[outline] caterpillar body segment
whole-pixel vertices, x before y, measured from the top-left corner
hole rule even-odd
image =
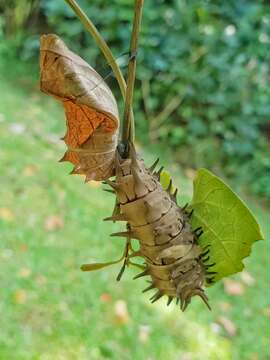
[[[204,263],[205,250],[198,245],[197,240],[201,233],[201,229],[192,230],[189,220],[189,215],[176,204],[176,192],[171,193],[172,183],[170,182],[167,191],[163,190],[159,181],[161,170],[154,172],[154,166],[147,169],[142,160],[138,159],[133,145],[131,145],[129,158],[122,158],[117,149],[115,164],[115,181],[106,181],[115,191],[118,206],[118,210],[109,220],[118,221],[127,220],[127,231],[111,234],[115,236],[123,236],[129,239],[138,239],[140,248],[137,254],[145,259],[145,270],[134,278],[150,275],[151,283],[143,292],[156,288],[158,292],[150,299],[153,303],[164,295],[168,296],[168,303],[174,298],[181,303],[181,308],[184,312],[193,295],[199,295],[209,308],[208,300],[202,287],[207,280],[207,267]]]

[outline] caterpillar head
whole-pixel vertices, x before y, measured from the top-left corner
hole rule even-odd
[[[200,297],[209,309],[210,311],[211,309],[211,308],[208,302],[208,298],[204,292],[202,288],[196,287],[194,288],[186,287],[181,291],[180,296],[181,306],[181,310],[184,311],[187,307],[191,301],[191,298],[196,295]]]
[[[207,269],[203,262],[201,258],[202,250],[198,245],[193,245],[189,251],[185,256],[186,260],[184,261],[180,261],[171,274],[174,279],[174,283],[176,287],[176,296],[180,299],[181,303],[181,310],[184,311],[187,307],[191,301],[191,298],[196,295],[200,297],[210,310],[210,307],[208,303],[208,299],[204,292],[202,288],[206,280]],[[186,258],[189,257],[189,259]]]

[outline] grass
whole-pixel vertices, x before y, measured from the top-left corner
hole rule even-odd
[[[270,358],[270,322],[262,310],[270,307],[269,288],[270,277],[268,256],[270,249],[269,241],[259,242],[254,245],[251,257],[246,260],[246,268],[256,281],[252,287],[245,286],[245,293],[241,296],[230,296],[225,293],[222,282],[209,289],[208,293],[213,309],[210,313],[199,299],[194,299],[187,312],[182,313],[174,304],[167,308],[163,300],[152,305],[141,291],[145,286],[145,280],[131,280],[137,270],[128,269],[119,284],[115,280],[119,270],[118,265],[93,273],[83,273],[78,269],[82,263],[115,259],[119,257],[123,248],[122,240],[109,238],[109,234],[120,226],[103,223],[101,219],[111,214],[113,202],[111,195],[103,192],[101,186],[95,183],[85,185],[81,177],[69,177],[70,165],[56,163],[64,151],[64,144],[58,140],[64,133],[64,118],[59,105],[39,92],[36,80],[16,62],[9,64],[11,71],[7,71],[2,67],[0,78],[1,101],[0,106],[0,164],[1,168],[0,189],[0,268],[1,290],[0,305],[2,329],[0,335],[0,359],[80,359],[136,359],[156,360],[237,359],[257,360]],[[265,234],[270,234],[269,209],[262,208],[253,199],[249,204],[257,216]],[[163,162],[176,173],[184,198],[190,194],[190,182],[180,174],[179,169],[167,159],[164,153]],[[236,326],[236,336],[229,337],[217,323],[220,316],[230,319]],[[157,155],[153,150],[142,149],[148,162],[154,160]],[[238,275],[231,277],[240,281]]]

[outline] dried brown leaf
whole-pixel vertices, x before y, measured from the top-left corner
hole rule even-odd
[[[45,230],[49,231],[53,231],[62,228],[64,224],[63,221],[61,217],[57,215],[51,215],[45,220],[44,225]]]
[[[42,91],[52,96],[61,101],[65,111],[67,126],[67,132],[64,139],[68,149],[61,161],[68,161],[75,165],[73,173],[86,175],[86,180],[103,180],[113,175],[114,169],[114,155],[117,144],[117,139],[119,124],[119,119],[117,105],[113,95],[105,82],[102,78],[93,68],[77,55],[69,50],[62,40],[54,34],[50,34],[41,36],[40,45],[40,87]]]
[[[227,335],[231,337],[235,336],[236,334],[236,328],[233,322],[229,319],[225,317],[222,316],[217,319],[217,323],[221,325],[224,329]]]
[[[100,302],[105,303],[109,302],[111,301],[111,297],[108,293],[104,293],[100,295]]]

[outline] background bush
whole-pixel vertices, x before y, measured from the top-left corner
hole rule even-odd
[[[225,1],[146,0],[144,6],[144,15],[139,55],[135,100],[136,126],[139,140],[169,145],[173,148],[176,159],[184,166],[191,167],[206,166],[218,171],[222,169],[227,175],[249,186],[257,194],[270,198],[270,158],[269,154],[270,122],[269,52],[270,38],[270,6],[268,2],[243,0],[233,1]],[[56,32],[76,51],[94,66],[103,74],[107,74],[105,63],[96,46],[64,1],[46,0],[37,1],[13,0],[8,2],[0,0],[0,37],[9,39],[8,48],[2,44],[2,55],[15,50],[22,60],[36,61],[39,34],[45,32]],[[120,0],[113,2],[98,0],[93,1],[81,0],[80,4],[101,31],[117,57],[128,50],[129,33],[126,28],[130,26],[132,12],[132,0]],[[110,84],[119,100],[120,97],[116,83],[111,79]]]

